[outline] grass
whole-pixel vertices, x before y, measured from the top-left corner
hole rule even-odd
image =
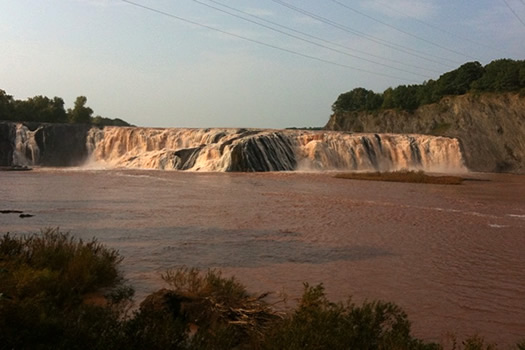
[[[356,180],[380,181],[393,182],[414,183],[431,184],[454,185],[460,185],[466,179],[456,176],[441,176],[429,175],[421,171],[397,171],[393,172],[377,172],[355,173],[342,173],[335,175],[336,178]]]

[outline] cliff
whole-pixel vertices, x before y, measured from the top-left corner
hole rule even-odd
[[[22,123],[4,122],[0,122],[0,166],[22,165],[59,166],[77,166],[83,163],[86,159],[88,155],[87,142],[87,136],[89,131],[92,127],[86,124],[57,124],[28,122]]]
[[[393,110],[384,110],[373,112],[348,112],[332,115],[324,129],[331,130],[348,131],[372,133],[399,133],[406,134],[413,133],[453,137],[459,140],[466,165],[470,170],[484,172],[500,172],[525,173],[525,97],[518,94],[506,93],[508,94],[484,94],[480,95],[470,94],[446,97],[437,103],[423,106],[412,112]]]

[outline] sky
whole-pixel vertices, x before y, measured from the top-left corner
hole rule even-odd
[[[501,58],[525,59],[525,0],[176,0],[0,0],[0,88],[18,100],[39,95],[64,98],[67,108],[71,108],[77,96],[87,96],[87,106],[103,117],[123,119],[137,126],[154,127],[236,127],[259,128],[320,127],[326,124],[331,113],[331,105],[341,93],[360,87],[380,92],[387,88],[405,84],[419,84],[456,68],[465,62],[478,61],[484,65]]]

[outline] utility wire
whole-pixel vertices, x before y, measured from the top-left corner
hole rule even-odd
[[[249,13],[227,5],[215,0],[208,0],[208,1],[237,12],[242,14],[273,25],[287,30],[296,33],[300,34],[309,38],[323,42],[346,50],[353,51],[383,60],[389,61],[395,63],[405,66],[423,70],[430,72],[437,73],[441,74],[443,72],[419,66],[396,60],[387,58],[354,48],[338,44],[338,43],[316,36],[292,28],[266,19]]]
[[[233,37],[254,43],[263,46],[305,58],[345,68],[370,74],[412,82],[412,80],[400,77],[359,68],[313,56],[305,54],[289,49],[284,48],[258,40],[250,38],[230,32],[214,27],[194,21],[157,9],[147,6],[128,0],[120,0],[123,2],[136,7],[174,19],[197,26],[211,30]]]
[[[467,54],[451,49],[450,48],[436,43],[424,38],[417,35],[401,29],[388,23],[378,19],[365,13],[343,3],[337,0],[329,0],[337,4],[340,6],[360,15],[370,19],[376,22],[386,26],[406,35],[410,36],[426,43],[455,54],[476,60],[476,58]]]
[[[306,39],[300,37],[269,26],[255,21],[235,14],[208,4],[202,2],[198,0],[192,0],[195,2],[202,5],[232,16],[266,28],[276,32],[290,37],[313,45],[344,55],[378,65],[388,68],[415,75],[428,79],[428,76],[424,75],[400,68],[385,64],[365,58],[343,51]]]
[[[386,7],[392,11],[402,15],[407,16],[412,19],[412,20],[439,31],[448,35],[471,43],[480,46],[494,50],[496,50],[496,48],[460,35],[453,33],[442,28],[438,26],[422,20],[418,19],[417,17],[408,15],[408,14],[398,10],[391,6],[387,2],[379,1],[382,6]],[[520,0],[525,4],[524,0]]]
[[[513,14],[521,23],[524,27],[525,26],[525,22],[521,19],[515,11],[509,4],[506,0],[502,0],[509,9]]]
[[[456,67],[442,62],[447,61],[457,65],[463,63],[457,61],[424,53],[420,51],[397,44],[392,44],[387,41],[367,34],[336,22],[326,18],[307,11],[280,0],[269,0],[283,6],[312,18],[336,28],[341,30],[364,38],[384,46],[386,46],[401,52],[435,63],[454,68]],[[436,58],[434,59],[428,57],[430,57]]]

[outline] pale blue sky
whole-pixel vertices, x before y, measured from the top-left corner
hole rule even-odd
[[[135,3],[163,13],[156,12],[119,0],[0,0],[0,88],[19,99],[40,95],[62,97],[70,108],[78,95],[88,96],[88,106],[104,117],[121,118],[140,126],[177,127],[249,127],[280,128],[292,126],[322,126],[328,121],[331,105],[340,93],[360,86],[380,92],[388,87],[434,79],[468,61],[478,60],[484,65],[497,58],[525,59],[525,0],[190,0],[132,0]],[[210,6],[244,17],[281,31],[277,32],[219,11]]]

